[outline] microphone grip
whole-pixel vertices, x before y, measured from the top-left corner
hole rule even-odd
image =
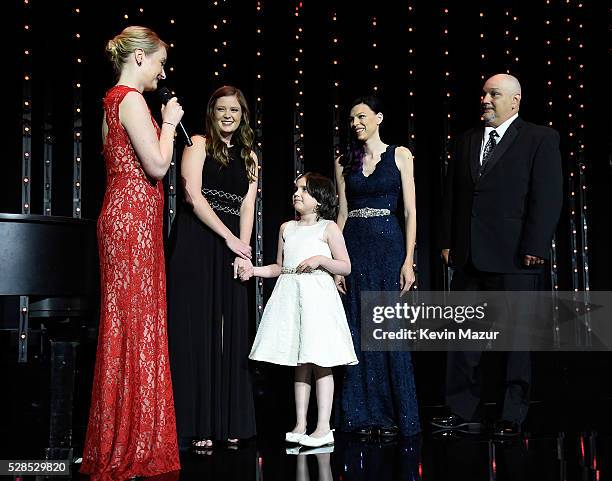
[[[193,143],[190,137],[187,133],[181,121],[180,123],[179,121],[178,126],[180,129],[184,138],[184,140],[187,146],[191,146],[194,144]]]

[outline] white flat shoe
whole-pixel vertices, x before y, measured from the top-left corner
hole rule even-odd
[[[302,449],[302,446],[296,446],[292,447],[286,448],[286,454],[289,455],[296,455],[300,454],[300,450]]]
[[[305,435],[306,437],[306,431],[302,432],[304,433],[299,433],[287,432],[285,436],[285,441],[291,443],[300,443],[300,441]]]
[[[302,437],[299,442],[300,445],[310,447],[316,448],[329,445],[334,445],[334,440],[333,431],[332,429],[329,433],[324,436],[319,438],[315,438],[308,435]]]

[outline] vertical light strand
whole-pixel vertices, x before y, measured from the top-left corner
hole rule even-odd
[[[53,97],[50,90],[45,94],[44,105],[43,136],[44,136],[43,147],[43,215],[52,216],[52,181],[53,159],[53,147],[54,143],[53,128]]]
[[[503,48],[504,66],[504,70],[507,74],[511,74],[512,72],[510,67],[512,63],[512,54],[513,56],[512,47],[512,20],[511,22],[512,11],[510,5],[504,9],[503,22]]]
[[[24,47],[22,97],[22,189],[21,210],[22,214],[30,214],[31,202],[30,177],[31,173],[31,140],[32,118],[32,89],[31,85],[32,79],[32,26],[30,22],[32,17],[30,0],[24,0],[23,6],[24,10],[24,39],[23,43]],[[18,363],[27,363],[27,356],[29,313],[29,296],[20,296],[20,308],[18,332]]]
[[[513,45],[518,45],[520,41],[520,34],[519,36],[520,28],[520,19],[517,14],[512,15],[512,11],[510,9],[510,15],[509,15],[512,19],[511,39],[510,43]],[[511,50],[511,63],[513,66],[514,71],[518,71],[519,69],[520,58],[513,47]]]
[[[572,10],[572,16],[574,23],[573,34],[575,38],[573,44],[575,55],[574,66],[575,64],[574,77],[576,88],[574,102],[567,103],[574,106],[572,118],[573,124],[575,151],[577,151],[577,165],[579,196],[578,200],[580,231],[581,260],[583,289],[588,292],[590,289],[588,231],[587,181],[586,183],[588,165],[586,161],[585,150],[585,125],[587,119],[584,113],[585,94],[584,96],[585,68],[584,46],[586,39],[584,29],[584,17],[583,0],[574,0],[576,6]]]
[[[577,203],[579,186],[577,153],[575,140],[574,109],[567,109],[567,140],[569,172],[569,203],[570,214],[569,218],[570,238],[571,271],[572,287],[575,292],[579,292],[581,286],[578,251],[578,223],[580,214]],[[575,39],[570,30],[571,20],[571,9],[570,0],[565,0],[562,12],[562,21],[563,27],[561,31],[563,49],[566,55],[567,66],[566,71],[566,104],[571,105],[575,103],[576,88],[574,76],[574,66],[575,58],[572,44]]]
[[[293,84],[294,90],[294,122],[293,147],[294,178],[304,173],[304,78],[304,29],[303,10],[304,6],[302,1],[296,1],[293,14],[295,25],[295,53],[294,57],[295,69]]]
[[[372,93],[376,95],[380,94],[381,84],[381,70],[380,57],[378,53],[379,49],[379,43],[380,41],[378,33],[378,26],[379,22],[378,17],[375,15],[369,18],[369,26],[370,30],[369,41],[371,63],[370,68],[371,69],[370,74],[372,81],[371,87]]]
[[[76,6],[73,11],[74,36],[75,40],[74,57],[73,104],[73,217],[77,218],[81,218],[82,214],[81,208],[82,196],[82,109],[82,70],[83,60],[82,53],[81,24],[80,19],[81,9]]]
[[[410,1],[407,6],[407,28],[408,40],[407,91],[408,108],[407,131],[409,142],[409,147],[413,155],[413,163],[417,157],[415,151],[416,147],[416,78],[416,46],[417,42],[416,33],[416,1]],[[413,259],[413,268],[415,276],[415,282],[410,289],[418,290],[418,245],[415,239]]]
[[[264,141],[263,132],[263,107],[264,103],[263,94],[264,45],[264,0],[256,0],[255,25],[255,75],[254,88],[255,100],[254,117],[256,150],[258,158],[258,181],[255,209],[255,251],[256,255],[255,259],[257,267],[263,265],[263,194],[262,190],[263,184],[263,145]],[[264,302],[263,279],[257,277],[255,286],[256,324],[258,329],[263,311]]]
[[[506,59],[505,64],[505,72],[509,74],[515,73],[518,69],[518,65],[520,61],[520,57],[516,53],[513,46],[519,42],[520,38],[518,33],[519,21],[519,17],[514,15],[511,7],[504,8],[504,38],[503,44],[504,54]]]
[[[481,83],[484,83],[485,77],[488,72],[488,56],[486,46],[488,41],[488,32],[486,32],[487,19],[484,12],[482,8],[479,14],[479,43],[480,73],[480,77]]]
[[[588,346],[592,346],[592,335],[590,311],[590,283],[588,245],[587,196],[585,149],[584,126],[586,119],[583,113],[585,99],[584,92],[584,45],[585,41],[583,19],[583,0],[566,0],[567,9],[565,22],[568,47],[568,51],[573,57],[568,66],[573,65],[572,70],[568,69],[568,81],[573,82],[573,86],[568,93],[572,98],[568,98],[568,122],[570,142],[570,149],[575,157],[577,202],[577,223],[580,253],[579,259],[582,299],[585,305],[584,321],[585,329],[585,341]]]
[[[453,108],[452,100],[453,84],[453,76],[451,71],[450,58],[450,37],[449,28],[450,4],[446,0],[441,6],[441,54],[442,82],[443,114],[443,136],[440,169],[441,176],[440,181],[442,192],[444,188],[444,181],[449,163],[451,159],[452,131],[451,123]],[[452,269],[447,265],[443,264],[443,277],[445,290],[449,290],[452,277]]]
[[[166,230],[167,236],[170,236],[172,225],[176,216],[177,196],[176,192],[177,170],[176,163],[177,155],[177,142],[175,137],[173,144],[173,150],[172,157],[166,178],[167,186],[167,201],[165,205],[166,213]],[[174,16],[171,16],[169,20],[171,33],[168,43],[169,50],[168,55],[168,62],[166,66],[168,75],[175,72],[175,67],[171,62],[175,61],[171,51],[175,49],[176,42],[175,38],[177,32],[176,28],[177,22]],[[139,11],[142,15],[144,9],[140,7]]]
[[[24,0],[24,19],[23,64],[24,68],[22,90],[22,180],[21,191],[22,195],[21,204],[21,210],[22,214],[29,214],[31,209],[31,157],[32,151],[31,149],[32,123],[32,26],[30,23],[32,17],[30,0]]]
[[[340,53],[341,45],[342,45],[338,25],[338,14],[336,8],[332,8],[329,13],[329,19],[330,23],[329,30],[329,48],[331,76],[330,84],[331,94],[331,106],[332,132],[332,154],[331,158],[334,160],[340,156],[341,150],[340,98],[340,84],[341,80],[340,69],[340,64],[343,57]]]
[[[548,127],[553,127],[554,112],[553,95],[554,58],[553,42],[554,24],[552,0],[544,0],[543,11],[543,34],[544,38],[543,53],[543,57],[544,65],[543,69],[544,81],[544,102],[545,122]],[[559,311],[560,307],[558,294],[559,290],[558,260],[557,247],[557,233],[555,233],[551,242],[550,253],[550,271],[552,298],[553,343],[555,347],[560,347],[561,342],[560,335],[560,330]]]
[[[212,66],[213,78],[222,84],[225,80],[227,71],[229,67],[227,56],[227,50],[229,45],[229,41],[227,37],[227,28],[229,24],[228,5],[228,0],[212,0],[209,10],[211,13],[211,20],[210,28],[213,38],[211,47],[213,62]]]
[[[543,28],[544,40],[544,44],[543,48],[544,54],[544,100],[545,122],[549,127],[553,127],[554,110],[553,109],[553,90],[552,86],[553,74],[553,51],[552,42],[554,29],[552,0],[544,0],[543,17],[544,24]],[[551,280],[551,288],[555,293],[559,290],[556,234],[551,243],[551,264],[550,268]],[[556,306],[556,312],[558,310],[558,306]],[[558,316],[558,312],[553,313]]]

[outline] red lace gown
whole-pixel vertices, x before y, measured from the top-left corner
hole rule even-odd
[[[162,183],[149,180],[119,119],[119,105],[127,93],[135,89],[118,85],[109,90],[104,100],[104,107],[108,132],[104,149],[107,183],[103,205],[97,226],[101,279],[101,310],[96,362],[88,427],[85,442],[81,472],[91,475],[92,480],[121,480],[136,476],[151,476],[180,469],[167,342],[166,290],[162,227],[164,195]],[[159,134],[159,129],[152,116],[153,123]]]

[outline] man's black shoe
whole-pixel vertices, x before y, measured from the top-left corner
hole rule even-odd
[[[387,438],[391,438],[395,437],[399,435],[399,431],[398,427],[394,426],[389,426],[391,427],[380,427],[378,430],[378,434],[380,437]]]
[[[357,429],[351,432],[354,435],[358,437],[363,440],[366,440],[372,437],[375,433],[375,428],[368,426],[369,427],[365,427]]]
[[[434,417],[431,422],[432,426],[442,429],[457,430],[468,432],[477,432],[480,430],[481,424],[477,422],[470,422],[455,414],[450,414],[450,415]]]
[[[518,436],[521,432],[521,428],[519,424],[515,422],[506,420],[502,420],[494,423],[492,434],[497,437],[504,438],[510,438]]]

